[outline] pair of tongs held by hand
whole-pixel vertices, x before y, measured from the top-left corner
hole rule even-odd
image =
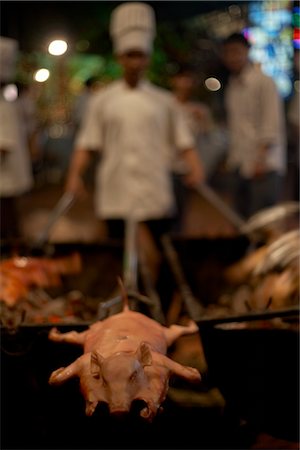
[[[38,235],[38,236],[34,243],[34,248],[42,248],[44,244],[48,241],[51,230],[54,225],[58,220],[62,216],[71,208],[75,201],[75,195],[70,192],[65,192],[61,197],[50,214],[48,218],[46,226],[42,230]]]
[[[206,200],[242,234],[247,235],[252,240],[256,240],[256,233],[259,235],[266,228],[274,226],[283,221],[288,217],[299,212],[300,208],[299,202],[291,201],[286,202],[270,207],[262,209],[253,215],[247,220],[243,218],[236,212],[206,184],[201,184],[195,188],[197,193],[201,195]]]

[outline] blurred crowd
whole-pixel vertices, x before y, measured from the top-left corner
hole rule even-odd
[[[0,38],[1,65],[0,136],[0,152],[1,240],[19,237],[23,234],[18,223],[18,202],[23,196],[51,185],[59,185],[62,193],[68,190],[84,202],[85,181],[92,186],[95,197],[93,214],[105,223],[108,235],[120,238],[124,233],[124,222],[131,216],[147,225],[142,233],[150,233],[155,242],[167,230],[180,230],[189,191],[201,184],[207,184],[243,218],[248,218],[259,210],[286,200],[299,200],[299,90],[295,89],[287,101],[283,101],[278,92],[274,81],[263,73],[260,67],[249,60],[250,44],[242,34],[235,33],[227,37],[220,47],[220,64],[226,74],[226,83],[221,87],[218,111],[199,96],[199,82],[202,78],[191,62],[178,62],[176,70],[170,73],[168,90],[154,85],[147,78],[155,32],[155,20],[152,9],[146,4],[134,3],[115,11],[112,17],[110,32],[116,58],[122,69],[122,78],[111,82],[94,76],[83,82],[81,91],[73,102],[69,122],[65,125],[43,123],[39,113],[34,85],[17,84],[17,98],[12,102],[7,87],[15,80],[18,43],[7,37]],[[295,79],[299,78],[299,51],[295,50],[294,69]]]

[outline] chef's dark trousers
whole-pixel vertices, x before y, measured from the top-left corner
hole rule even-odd
[[[184,184],[182,175],[180,174],[173,173],[172,176],[173,189],[175,198],[176,206],[176,217],[173,223],[173,230],[175,233],[182,232],[183,224],[185,208],[188,197],[190,190]]]
[[[162,247],[161,242],[161,238],[164,234],[168,233],[172,230],[173,226],[174,220],[173,218],[166,218],[162,219],[150,220],[140,222],[146,225],[150,232],[155,242],[159,249],[163,248]],[[123,240],[125,236],[125,221],[122,219],[109,219],[105,221],[107,228],[108,233],[108,237],[112,239],[118,239]]]
[[[0,200],[0,234],[1,240],[8,240],[15,239],[20,237],[19,214],[18,215],[17,198],[15,197],[2,197]]]

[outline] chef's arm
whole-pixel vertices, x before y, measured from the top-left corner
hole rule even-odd
[[[184,177],[184,182],[187,186],[191,187],[195,187],[204,182],[205,180],[205,175],[203,166],[197,151],[193,148],[189,148],[182,151],[181,156],[185,163],[187,171]]]
[[[75,196],[79,197],[83,197],[86,193],[85,185],[84,184],[83,177],[89,165],[92,156],[92,152],[84,149],[79,148],[74,151],[69,168],[66,180],[65,187],[65,191],[72,192]]]

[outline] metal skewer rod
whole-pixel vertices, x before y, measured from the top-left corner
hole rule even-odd
[[[204,308],[201,304],[199,300],[195,298],[186,280],[181,264],[179,260],[178,255],[168,235],[163,235],[162,242],[164,250],[172,271],[179,290],[181,296],[186,306],[188,314],[192,319],[196,321],[202,317]]]
[[[141,297],[138,293],[138,271],[140,271],[146,292],[149,298],[149,305],[153,318],[159,322],[164,324],[165,320],[162,310],[159,297],[153,285],[150,272],[142,249],[138,245],[137,239],[138,231],[138,223],[132,215],[126,220],[125,229],[125,239],[124,262],[124,285],[130,295],[131,299],[137,301]]]
[[[123,260],[123,268],[124,285],[127,290],[137,291],[137,268],[138,264],[137,241],[137,232],[138,222],[132,217],[128,217],[125,223],[125,244]]]
[[[210,317],[203,317],[197,321],[197,323],[205,325],[205,324],[214,325],[229,323],[234,322],[242,322],[262,320],[267,320],[275,318],[294,317],[298,317],[299,321],[299,315],[300,311],[299,306],[292,306],[284,309],[272,310],[265,311],[261,312],[252,312],[245,314],[233,315],[214,318]]]
[[[139,258],[139,267],[142,280],[146,293],[149,298],[151,302],[150,307],[151,314],[153,318],[163,325],[165,325],[166,321],[162,308],[160,299],[155,287],[153,283],[152,275],[146,260],[145,255],[141,247],[138,254]]]

